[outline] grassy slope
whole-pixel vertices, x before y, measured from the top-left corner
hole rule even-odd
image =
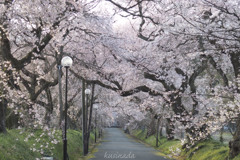
[[[29,150],[29,145],[23,141],[24,137],[24,135],[17,135],[17,132],[15,131],[9,131],[9,134],[7,135],[0,134],[0,159],[3,160],[15,160],[20,159],[18,160],[32,159],[36,159],[34,158],[39,156],[39,155]]]
[[[155,146],[156,144],[155,139],[157,139],[153,136],[151,136],[146,139],[145,140],[146,131],[136,130],[132,132],[133,136],[148,144],[152,146],[161,151],[163,156],[173,157],[174,159],[183,160],[224,160],[227,158],[229,150],[228,146],[213,140],[208,140],[200,143],[193,148],[187,151],[185,150],[181,150],[181,143],[179,140],[175,140],[167,141],[166,137],[161,137],[160,140],[160,146],[157,148]],[[240,159],[240,155],[236,157],[232,160],[238,160]],[[178,152],[178,148],[179,150],[181,152]]]
[[[22,134],[18,133],[21,131],[17,130],[9,130],[7,135],[0,134],[0,160],[33,160],[41,157],[40,153],[34,152],[29,149],[33,146],[34,143],[36,149],[40,149],[40,145],[45,144],[44,141],[46,142],[50,142],[51,140],[48,136],[44,136],[40,142],[38,144],[33,138],[29,139],[26,143],[24,140],[26,137],[26,132]],[[79,160],[81,159],[82,151],[82,133],[78,131],[70,130],[68,130],[68,154],[70,159],[73,160]],[[56,144],[53,144],[49,143],[49,147],[53,147],[53,157],[56,159],[62,159],[62,148],[61,131],[58,131],[60,143]],[[40,135],[43,131],[39,130],[34,132],[36,135]],[[93,145],[94,137],[92,133],[90,140]]]
[[[172,151],[176,151],[176,149],[181,147],[181,142],[178,140],[173,140],[169,141],[164,137],[160,137],[159,146],[158,148],[155,147],[156,143],[156,139],[155,136],[151,136],[146,139],[145,140],[146,131],[136,130],[132,132],[132,135],[138,139],[139,139],[145,143],[156,148],[157,149],[161,151],[161,155],[159,152],[159,155],[164,156],[169,158],[173,157],[175,158],[176,156],[172,154]]]

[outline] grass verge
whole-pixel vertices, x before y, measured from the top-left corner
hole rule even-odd
[[[194,147],[187,150],[182,150],[181,141],[179,140],[172,140],[168,141],[166,137],[160,137],[159,146],[160,147],[156,147],[156,140],[155,136],[151,136],[147,138],[145,138],[146,134],[146,131],[139,130],[135,130],[131,132],[131,135],[135,138],[142,141],[144,143],[151,146],[160,151],[158,155],[170,158],[170,159],[183,160],[227,160],[229,149],[228,145],[224,144],[223,144],[212,139],[207,140],[200,142]],[[240,155],[239,155],[232,160],[240,160]]]
[[[160,152],[155,154],[166,157],[170,159],[175,159],[180,156],[180,152],[179,148],[181,148],[181,141],[179,140],[172,140],[168,141],[166,137],[160,137],[159,140],[159,147],[156,147],[156,138],[155,136],[151,136],[147,138],[145,138],[146,134],[146,130],[142,131],[143,130],[136,130],[132,131],[131,135],[135,138],[148,145],[155,148],[155,149],[160,150]]]
[[[36,160],[40,159],[44,155],[48,155],[54,157],[54,160],[61,160],[63,155],[63,146],[61,136],[61,131],[57,130],[54,135],[57,135],[54,139],[50,136],[41,130],[27,131],[22,132],[16,129],[8,130],[8,134],[4,135],[5,134],[0,134],[0,160]],[[74,160],[81,160],[85,158],[82,155],[82,135],[81,131],[71,130],[69,129],[67,134],[68,144],[68,151],[69,159]],[[94,134],[91,134],[90,139],[90,152],[94,147]],[[55,140],[59,141],[59,143],[55,144]],[[27,136],[33,134],[29,139]]]

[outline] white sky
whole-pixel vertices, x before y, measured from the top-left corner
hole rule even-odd
[[[119,13],[115,15],[114,14],[114,8],[115,6],[111,4],[112,3],[105,1],[103,1],[93,10],[101,14],[102,15],[106,16],[109,15],[109,16],[113,16],[113,21],[115,22],[111,25],[113,25],[113,30],[116,32],[121,32],[131,28],[130,20],[133,21],[130,18],[122,17]],[[124,15],[124,12],[122,12],[120,13]]]

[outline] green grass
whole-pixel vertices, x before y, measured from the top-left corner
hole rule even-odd
[[[138,130],[133,130],[132,135],[136,138],[153,147],[161,151],[162,152],[157,154],[163,156],[164,156],[172,158],[179,160],[226,160],[228,156],[229,150],[229,148],[227,144],[223,144],[215,140],[211,139],[200,142],[194,147],[187,150],[182,150],[181,142],[178,140],[172,140],[168,141],[165,137],[160,137],[160,143],[158,148],[155,147],[156,143],[156,139],[155,136],[151,136],[146,139],[145,137],[146,135],[146,131]],[[239,155],[232,160],[238,160],[240,159],[240,155]]]
[[[16,130],[11,130],[10,132],[9,130],[7,135],[1,134],[0,135],[0,159],[3,160],[19,160],[32,159],[32,160],[36,158],[34,157],[39,157],[40,155],[41,154],[31,151],[30,150],[30,145],[24,142],[25,135],[20,135],[18,131]]]
[[[166,137],[159,137],[160,141],[159,142],[159,147],[156,148],[156,138],[155,136],[151,136],[146,139],[145,137],[146,135],[146,130],[142,131],[143,130],[136,130],[132,132],[132,134],[135,138],[139,139],[145,143],[161,151],[161,156],[170,157],[177,157],[173,154],[176,153],[177,148],[181,148],[181,141],[177,140],[172,140],[168,141]],[[160,154],[159,152],[158,154]]]
[[[15,130],[8,130],[8,134],[4,135],[5,134],[0,134],[0,160],[35,160],[36,158],[40,158],[42,157],[41,152],[41,148],[45,155],[47,155],[54,156],[55,160],[61,160],[62,158],[63,153],[62,152],[63,148],[61,136],[62,132],[58,130],[54,135],[58,138],[55,138],[61,142],[57,144],[50,143],[53,139],[49,136],[46,134],[41,137],[39,141],[40,142],[36,142],[36,138],[37,140],[43,132],[42,130],[35,130],[34,132],[34,136],[33,136],[27,140],[29,141],[24,141],[25,139],[32,131],[26,131],[21,134],[20,135],[20,130],[13,129]],[[69,159],[74,160],[79,160],[83,159],[82,152],[82,133],[78,131],[72,130],[68,130],[67,138],[68,140],[68,151]],[[94,142],[94,136],[95,135],[91,134],[90,141],[90,148],[93,148]],[[29,148],[33,148],[37,150],[39,151],[34,151]],[[46,146],[48,142],[48,149],[46,149]],[[51,152],[47,151],[51,150]]]
[[[209,139],[199,143],[193,148],[187,151],[186,150],[182,152],[182,156],[183,154],[185,158],[184,160],[226,160],[228,159],[229,149],[228,145],[224,144],[212,139]],[[240,159],[240,155],[239,155],[232,160],[238,160]]]
[[[199,143],[193,148],[187,151],[183,151],[182,153],[183,153],[186,160],[224,160],[227,158],[229,149],[227,145],[224,145],[218,142],[211,139],[204,141]]]

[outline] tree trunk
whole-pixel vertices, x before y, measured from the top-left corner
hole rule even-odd
[[[5,112],[6,122],[6,128],[10,129],[14,129],[18,127],[19,115],[15,114],[13,110],[8,108],[7,108]],[[1,114],[0,116],[1,118]]]
[[[240,115],[239,113],[236,123],[236,130],[233,137],[233,140],[229,142],[229,147],[230,149],[229,154],[229,158],[233,158],[239,154],[240,152]],[[232,64],[234,69],[235,79],[240,78],[240,62],[239,55],[240,53],[236,52],[232,52],[234,53],[230,53],[231,61]],[[237,93],[240,93],[240,88],[239,90],[240,84],[236,84],[237,86]]]
[[[144,138],[147,138],[155,134],[156,134],[156,129],[155,118],[152,118],[152,119],[148,127],[146,137]]]
[[[6,114],[7,102],[3,97],[0,102],[0,133],[7,133],[6,126]]]
[[[159,147],[158,140],[159,142],[159,137],[158,139],[159,135],[159,128],[160,122],[160,118],[158,118],[157,121],[157,127],[156,140],[156,147]]]
[[[6,55],[11,53],[10,47],[10,43],[8,39],[7,35],[4,29],[1,25],[0,23],[0,59],[2,64],[2,61],[6,60],[5,54]],[[0,133],[7,133],[6,128],[6,116],[7,102],[5,98],[1,98],[0,101]],[[0,86],[2,88],[5,86]],[[2,94],[1,92],[0,94]]]
[[[91,129],[92,115],[93,106],[94,102],[94,96],[95,84],[92,84],[92,92],[90,102],[90,110],[89,121],[88,126],[87,137],[88,145],[89,143]]]
[[[87,129],[86,122],[86,113],[85,98],[85,80],[82,80],[82,115],[83,113],[82,119],[83,119],[82,121],[83,125],[82,132],[83,148],[83,154],[84,156],[87,155],[88,150],[87,149],[87,137],[86,133]]]
[[[167,120],[166,129],[167,139],[169,140],[173,140],[174,138],[174,133],[173,133],[175,128],[172,120],[168,118]]]
[[[161,123],[159,131],[159,136],[162,137],[163,136],[163,132],[162,131],[163,127]]]
[[[49,88],[48,87],[45,91],[47,96],[48,102],[46,107],[46,111],[44,119],[45,119],[45,123],[46,125],[50,125],[51,117],[53,110],[53,102],[51,92]]]
[[[222,127],[220,131],[220,139],[219,139],[222,144],[224,140],[223,137],[224,127]]]
[[[229,158],[231,159],[238,155],[240,152],[240,114],[238,115],[237,124],[236,123],[237,127],[233,137],[233,140],[229,142],[229,147],[230,149],[229,154]]]
[[[61,126],[63,119],[63,105],[62,94],[62,90],[61,75],[61,67],[62,67],[59,63],[58,68],[58,79],[59,87],[58,85],[59,89],[59,113],[60,111],[59,124],[60,128],[63,128]]]

